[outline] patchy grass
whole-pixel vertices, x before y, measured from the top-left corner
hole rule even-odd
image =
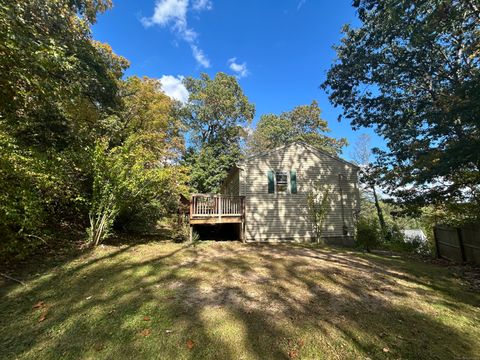
[[[480,351],[480,294],[473,292],[447,268],[392,256],[364,254],[336,249],[282,244],[272,245],[229,243],[201,243],[196,246],[165,242],[131,245],[105,246],[79,258],[24,276],[27,286],[1,284],[0,321],[0,358],[37,359],[276,359],[288,358],[309,359],[400,359],[443,359],[478,358]]]

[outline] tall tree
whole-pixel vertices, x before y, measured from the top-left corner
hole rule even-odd
[[[377,214],[382,234],[385,238],[388,232],[382,209],[380,203],[377,189],[378,183],[379,173],[375,167],[370,161],[372,153],[370,144],[371,140],[370,136],[367,134],[362,134],[354,144],[352,155],[352,157],[355,163],[360,166],[359,177],[360,182],[364,185],[366,191],[371,193]]]
[[[0,79],[0,111],[2,126],[18,140],[45,150],[51,147],[61,148],[67,146],[69,141],[75,139],[76,120],[69,111],[73,102],[83,99],[93,108],[104,113],[111,113],[119,105],[117,93],[117,83],[128,63],[125,59],[113,55],[110,48],[92,40],[90,26],[95,22],[97,11],[105,11],[112,3],[108,0],[45,1],[27,0],[2,2],[0,8],[0,71],[2,75]]]
[[[228,171],[241,157],[240,145],[246,134],[245,127],[250,124],[254,116],[255,109],[243,92],[235,77],[222,73],[217,73],[213,79],[203,73],[199,79],[185,78],[184,83],[189,93],[189,100],[181,111],[182,117],[190,132],[191,147],[185,158],[185,162],[192,168],[191,175],[191,187],[197,191],[204,192],[214,192],[218,190]]]
[[[272,114],[262,115],[255,129],[248,142],[249,152],[254,153],[267,149],[271,149],[291,142],[300,140],[334,154],[340,153],[343,146],[346,145],[346,138],[336,139],[326,135],[330,130],[326,121],[321,116],[321,111],[316,101],[312,101],[311,105],[301,105],[288,112],[284,112],[279,115]]]
[[[91,155],[96,137],[101,136],[107,129],[105,121],[120,109],[121,103],[118,93],[118,82],[129,62],[114,54],[109,46],[92,40],[90,26],[96,21],[96,14],[109,8],[112,3],[108,0],[48,0],[42,1],[32,0],[4,1],[0,3],[0,119],[0,230],[3,240],[0,246],[0,255],[9,253],[22,254],[34,248],[48,226],[68,223],[72,218],[79,222],[86,213],[91,192]]]
[[[360,28],[344,27],[342,43],[336,47],[338,60],[331,68],[323,85],[327,90],[334,105],[343,107],[343,117],[350,120],[354,128],[373,126],[387,141],[388,151],[381,153],[382,164],[389,174],[390,188],[402,200],[409,203],[419,203],[442,201],[471,201],[480,206],[480,8],[477,0],[355,0],[354,5],[357,9],[361,24]]]

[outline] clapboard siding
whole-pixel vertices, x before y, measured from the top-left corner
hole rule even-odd
[[[357,183],[357,168],[348,163],[318,151],[301,143],[294,143],[267,154],[248,159],[235,171],[226,187],[228,192],[233,191],[237,195],[245,195],[245,235],[247,241],[288,240],[305,240],[313,237],[312,228],[307,211],[307,194],[312,188],[313,182],[317,181],[331,189],[329,200],[329,211],[325,222],[324,237],[339,237],[344,236],[344,226],[348,236],[352,236],[354,232],[354,214],[359,208],[359,199]],[[286,171],[289,175],[289,188],[287,193],[281,194],[268,194],[268,171]],[[296,170],[297,184],[297,194],[290,194],[290,170]]]

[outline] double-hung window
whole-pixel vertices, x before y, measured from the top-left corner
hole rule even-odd
[[[287,172],[277,171],[275,173],[275,183],[276,187],[275,192],[278,193],[286,193],[288,188],[288,176]]]
[[[284,171],[268,171],[268,193],[282,193],[297,194],[297,181],[296,170],[290,170],[290,172]],[[290,187],[288,186],[290,182]]]

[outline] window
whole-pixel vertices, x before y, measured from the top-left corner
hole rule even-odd
[[[278,170],[275,174],[275,178],[276,190],[277,193],[284,192],[286,192],[288,187],[288,176],[286,172],[278,172]]]

